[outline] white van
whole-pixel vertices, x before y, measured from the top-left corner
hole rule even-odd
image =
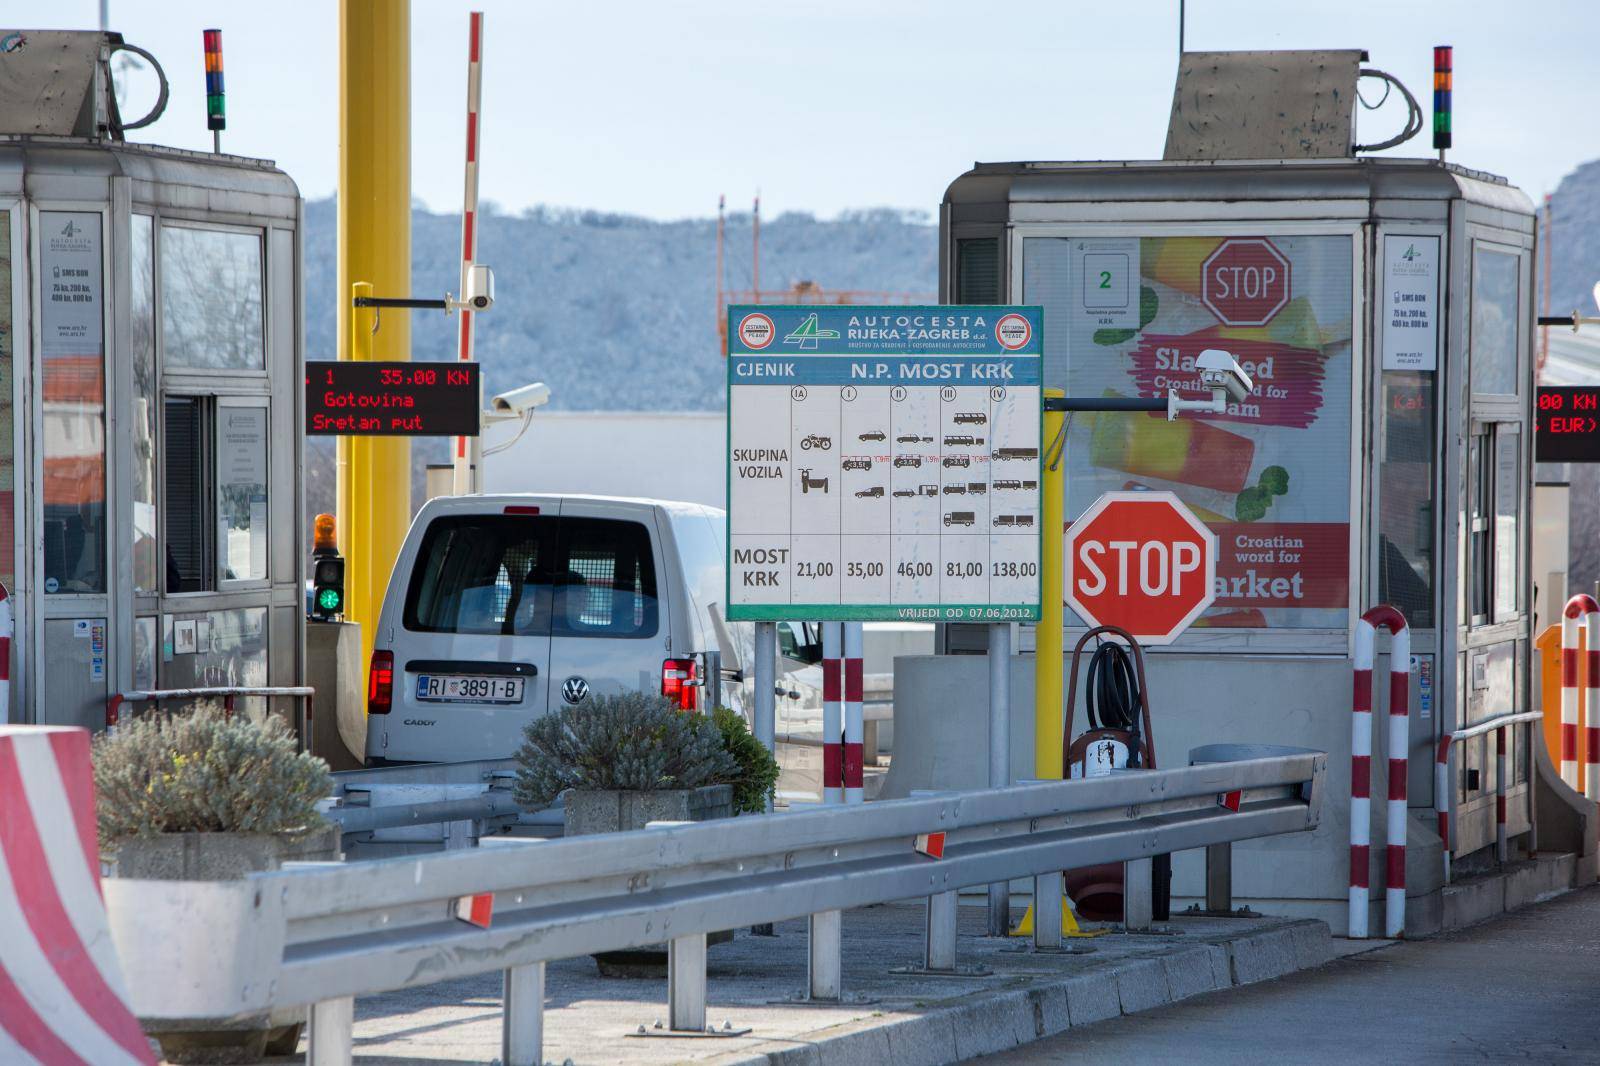
[[[668,501],[571,495],[509,494],[435,498],[422,507],[401,549],[380,613],[368,677],[367,765],[500,758],[515,754],[525,723],[557,706],[580,703],[594,693],[658,691],[686,709],[706,709],[714,698],[749,715],[754,683],[744,666],[753,661],[753,625],[728,625],[724,619],[725,513],[717,508]],[[777,681],[781,717],[821,706],[814,627],[785,626]]]

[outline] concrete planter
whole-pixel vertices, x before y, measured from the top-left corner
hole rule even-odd
[[[339,827],[328,825],[304,837],[290,838],[267,834],[223,832],[170,833],[126,840],[100,859],[106,876],[145,880],[227,881],[240,879],[253,872],[276,870],[289,861],[337,861],[342,858]],[[304,1012],[296,1009],[231,1019],[226,1024],[209,1018],[183,1022],[139,1020],[146,1033],[160,1041],[164,1058],[173,1063],[216,1063],[253,1062],[267,1055],[293,1055],[299,1039]]]
[[[703,821],[734,816],[732,785],[722,784],[693,789],[646,791],[590,790],[567,792],[565,800],[566,835],[573,836],[644,829],[652,821]],[[593,956],[603,977],[661,978],[666,976],[667,954],[665,943],[629,950],[604,953]],[[732,931],[708,933],[708,945],[732,941]]]

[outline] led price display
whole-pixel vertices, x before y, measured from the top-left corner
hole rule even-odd
[[[1540,462],[1600,462],[1600,386],[1538,387],[1535,422],[1535,439],[1536,459]]]
[[[480,428],[480,367],[474,362],[407,362],[315,361],[306,363],[306,431],[308,435],[377,435],[478,436]]]

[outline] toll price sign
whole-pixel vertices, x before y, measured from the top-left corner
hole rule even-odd
[[[1539,387],[1537,391],[1535,425],[1535,442],[1536,460],[1540,462],[1600,462],[1600,386],[1561,386],[1557,387]]]
[[[977,306],[819,307],[766,305],[730,307],[728,327],[728,618],[739,620],[828,620],[1035,621],[1040,617],[1042,311],[1033,307]]]
[[[306,434],[311,435],[375,435],[478,436],[481,404],[479,365],[469,362],[308,361],[306,365]]]

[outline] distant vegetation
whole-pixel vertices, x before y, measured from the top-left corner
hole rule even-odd
[[[540,379],[552,388],[551,408],[573,410],[717,410],[723,407],[723,369],[715,320],[715,218],[662,222],[600,212],[538,208],[513,217],[489,207],[480,226],[481,259],[495,270],[496,306],[481,317],[475,354],[483,364],[488,394]],[[794,212],[762,222],[762,287],[767,291],[810,280],[823,288],[934,293],[937,286],[937,230],[927,216],[884,209],[848,212],[828,221]],[[307,358],[332,358],[335,350],[336,205],[331,198],[306,203],[305,280]],[[434,296],[458,289],[459,216],[413,211],[413,296]],[[437,313],[413,312],[412,353],[417,360],[454,358],[454,322]],[[751,219],[748,213],[728,216],[727,280],[733,290],[750,286]],[[332,507],[332,444],[320,437],[310,445],[308,504],[314,510]],[[442,441],[417,443],[418,490],[422,463],[446,461]]]

